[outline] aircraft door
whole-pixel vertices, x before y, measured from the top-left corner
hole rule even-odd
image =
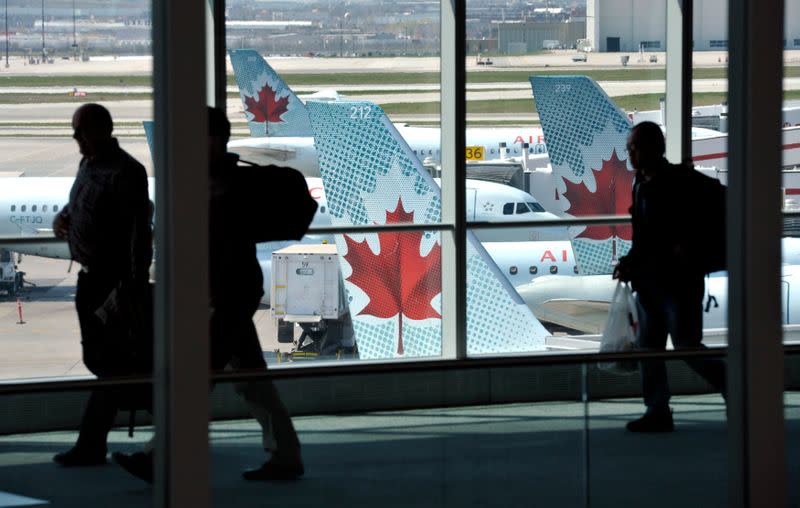
[[[476,208],[477,200],[477,189],[467,188],[466,206],[467,210],[466,211],[467,215],[466,220],[469,221],[475,221]]]

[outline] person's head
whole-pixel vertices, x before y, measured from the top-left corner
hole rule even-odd
[[[655,168],[663,158],[665,151],[665,140],[661,129],[659,125],[653,122],[646,121],[638,124],[632,128],[627,141],[627,148],[629,155],[629,160],[634,169],[641,170]]]
[[[81,106],[76,110],[72,118],[73,136],[77,143],[81,154],[90,158],[95,156],[111,145],[113,124],[109,111],[104,107],[98,104],[89,103]]]
[[[208,123],[209,149],[209,162],[215,162],[221,160],[227,151],[227,144],[230,137],[230,123],[227,118],[225,113],[221,109],[212,107],[207,107]]]

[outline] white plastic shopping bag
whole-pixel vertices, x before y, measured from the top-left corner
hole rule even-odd
[[[600,352],[621,352],[630,351],[634,349],[639,322],[636,302],[628,283],[619,282],[614,293],[601,340]],[[602,369],[618,373],[628,374],[637,371],[637,363],[633,361],[615,361],[613,362],[599,362],[598,366]]]

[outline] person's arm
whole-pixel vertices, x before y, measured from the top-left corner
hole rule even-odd
[[[55,237],[64,240],[68,240],[69,230],[69,211],[68,207],[65,207],[54,217],[52,226]]]

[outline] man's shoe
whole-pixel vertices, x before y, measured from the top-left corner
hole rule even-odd
[[[148,483],[153,484],[153,455],[142,452],[138,452],[131,454],[127,454],[120,452],[115,452],[111,455],[115,462],[132,475]]]
[[[53,461],[63,467],[81,467],[103,465],[107,464],[106,453],[104,450],[97,451],[76,446],[64,452],[54,455]]]
[[[247,470],[242,473],[242,477],[246,480],[251,481],[283,481],[299,479],[304,473],[304,468],[302,464],[280,464],[270,460],[257,469],[253,469]]]
[[[674,426],[671,410],[668,409],[663,411],[649,411],[640,418],[627,423],[626,428],[629,432],[644,433],[673,432]]]

